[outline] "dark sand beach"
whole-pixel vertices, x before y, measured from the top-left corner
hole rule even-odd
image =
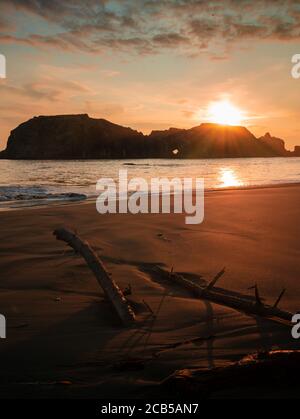
[[[7,319],[7,339],[0,340],[0,397],[140,397],[157,392],[158,384],[177,369],[197,367],[208,368],[225,365],[257,350],[299,348],[299,341],[292,338],[290,328],[262,319],[251,317],[229,308],[194,298],[185,290],[162,281],[150,272],[152,267],[157,265],[183,273],[200,282],[211,280],[225,265],[226,273],[220,280],[220,286],[237,291],[252,294],[248,288],[257,283],[262,297],[269,303],[273,303],[282,289],[287,288],[280,307],[293,312],[300,310],[300,223],[300,185],[258,189],[206,192],[204,223],[196,226],[184,224],[184,215],[153,214],[149,215],[98,215],[94,203],[88,203],[6,212],[0,214],[0,306]],[[93,275],[82,258],[53,236],[53,230],[64,226],[75,231],[95,249],[122,290],[129,284],[133,287],[130,299],[138,317],[137,326],[126,329],[121,325]],[[117,363],[130,357],[150,358],[141,371],[120,370]],[[155,311],[165,296],[151,334],[147,336],[149,314],[143,300]],[[203,341],[182,345],[173,349],[166,346],[198,337],[203,337]]]

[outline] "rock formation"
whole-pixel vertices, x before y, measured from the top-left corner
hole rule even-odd
[[[162,131],[154,131],[149,135],[145,135],[135,130],[112,123],[104,119],[97,119],[91,118],[86,114],[76,115],[38,116],[23,123],[13,130],[9,137],[6,150],[0,153],[0,158],[15,159],[111,159],[118,158],[122,159],[137,158],[215,158],[238,157],[269,157],[295,155],[300,155],[298,147],[293,154],[286,150],[283,140],[272,136],[268,133],[260,138],[256,138],[247,128],[240,126],[227,126],[209,123],[205,123],[190,129],[182,129],[172,128]]]

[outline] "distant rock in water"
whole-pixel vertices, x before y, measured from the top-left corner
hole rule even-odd
[[[299,157],[300,157],[300,146],[295,146],[294,153],[293,152],[294,156]]]
[[[172,128],[161,131],[154,131],[149,135],[145,135],[135,130],[112,123],[104,119],[97,119],[91,118],[86,114],[76,115],[42,116],[35,117],[20,125],[12,131],[8,141],[6,150],[0,153],[0,158],[15,159],[102,159],[165,158],[213,158],[236,157],[266,157],[296,155],[285,150],[284,141],[268,134],[260,138],[256,138],[249,130],[241,126],[226,126],[209,123],[205,123],[190,129],[182,129]]]
[[[106,158],[126,158],[127,145],[131,144],[133,148],[139,140],[143,141],[143,134],[128,128],[117,125],[103,119],[96,119],[90,118],[86,113],[81,115],[40,116],[23,123],[11,132],[6,149],[4,153],[5,158],[20,159],[83,159]]]
[[[264,142],[256,138],[247,128],[240,126],[231,126],[208,123],[204,123],[199,126],[185,130],[176,130],[173,128],[166,131],[155,131],[150,134],[149,139],[155,139],[159,144],[160,152],[163,157],[188,158],[214,158],[237,157],[269,157],[278,155],[277,151]]]
[[[276,137],[271,136],[270,133],[268,133],[258,139],[270,148],[276,153],[280,156],[286,156],[290,155],[290,152],[285,149],[285,144],[284,140],[281,139]]]

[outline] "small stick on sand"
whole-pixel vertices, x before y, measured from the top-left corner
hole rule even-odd
[[[260,297],[259,290],[257,284],[255,286],[255,293],[256,303],[259,305],[263,305],[263,303]]]
[[[106,296],[111,302],[123,324],[126,326],[130,326],[135,320],[135,315],[119,287],[109,275],[100,259],[87,242],[82,240],[79,236],[61,227],[53,232],[57,239],[65,242],[70,246],[84,258],[87,264],[94,274],[99,284],[102,288]]]
[[[287,289],[283,289],[277,299],[273,306],[274,307],[276,308],[281,300],[281,299],[283,296],[286,290]]]

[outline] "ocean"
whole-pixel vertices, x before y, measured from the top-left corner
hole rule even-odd
[[[154,159],[132,160],[86,160],[48,161],[0,160],[0,210],[7,210],[31,206],[72,202],[97,197],[96,184],[99,178],[113,178],[117,183],[119,176],[119,170],[127,169],[129,179],[133,177],[141,177],[149,181],[152,177],[184,178],[182,177],[204,178],[206,190],[287,184],[300,182],[300,158],[237,158],[233,159],[202,159],[184,160]]]

